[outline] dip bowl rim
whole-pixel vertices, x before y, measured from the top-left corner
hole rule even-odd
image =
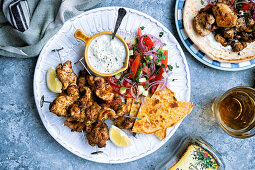
[[[127,44],[123,38],[120,35],[116,34],[115,35],[123,44],[125,46],[126,54],[125,62],[121,68],[115,72],[111,73],[102,73],[95,70],[91,65],[88,59],[88,55],[87,55],[90,44],[96,37],[103,35],[111,35],[114,33],[112,32],[108,32],[106,31],[98,33],[90,37],[84,34],[82,30],[81,29],[77,29],[74,35],[75,38],[82,40],[85,44],[84,56],[85,62],[90,71],[94,72],[93,73],[102,77],[108,77],[113,76],[119,73],[124,71],[128,68],[129,56],[129,48]]]

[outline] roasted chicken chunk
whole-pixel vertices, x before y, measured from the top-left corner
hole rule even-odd
[[[86,134],[87,140],[88,138],[88,143],[92,146],[98,145],[99,148],[105,147],[106,145],[107,140],[109,140],[109,132],[107,126],[104,122],[99,122],[92,128],[91,132]]]
[[[231,9],[227,4],[223,3],[218,3],[212,7],[212,10],[214,15],[216,19],[216,23],[218,27],[232,27],[236,26],[237,20],[237,16]]]
[[[67,95],[66,93],[63,93],[58,97],[50,104],[49,109],[52,113],[54,113],[59,116],[68,116],[68,112],[67,111],[69,106],[71,106],[79,97],[79,95],[77,87],[74,84],[73,86],[69,86],[66,91],[67,91]]]
[[[216,41],[222,44],[224,47],[228,45],[225,39],[222,35],[218,34],[217,34],[214,36]]]
[[[235,32],[233,28],[226,30],[223,31],[223,37],[229,40],[232,40],[234,38]]]
[[[199,35],[204,36],[209,35],[211,31],[212,27],[212,25],[214,22],[214,17],[210,14],[203,12],[201,13],[200,13],[196,16],[195,17],[193,20],[193,25],[195,30]]]
[[[80,103],[79,102],[75,102],[77,103],[72,104],[69,109],[69,117],[78,122],[84,122],[86,118],[86,116],[85,109],[80,107]]]
[[[67,60],[69,61],[66,61],[63,65],[61,64],[58,65],[56,69],[56,74],[58,78],[62,83],[63,87],[62,86],[62,90],[66,90],[69,85],[72,84],[76,84],[77,79],[77,75],[74,72],[72,68],[71,61]]]
[[[70,121],[66,120],[64,123],[64,125],[69,127],[71,130],[72,131],[80,132],[84,129],[85,125],[85,123],[83,122]]]
[[[243,41],[239,42],[236,42],[232,44],[232,48],[233,52],[238,52],[242,50],[247,47],[247,46],[246,42],[241,42]]]

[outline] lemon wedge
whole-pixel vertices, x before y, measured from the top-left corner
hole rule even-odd
[[[47,75],[47,86],[50,91],[56,93],[61,93],[62,91],[62,84],[56,76],[56,71],[54,67],[50,67],[48,70]]]
[[[113,125],[112,125],[109,131],[110,139],[117,147],[123,148],[129,146],[131,143],[130,139],[126,133],[117,127]]]

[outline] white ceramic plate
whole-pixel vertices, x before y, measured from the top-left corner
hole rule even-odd
[[[91,147],[81,133],[75,132],[71,132],[69,128],[63,125],[64,121],[64,118],[58,117],[50,112],[48,105],[46,102],[42,108],[40,106],[40,102],[41,96],[45,95],[45,100],[52,101],[57,97],[57,95],[49,91],[46,84],[46,74],[48,69],[52,66],[56,67],[60,62],[56,54],[50,50],[63,47],[64,48],[60,53],[64,61],[69,60],[73,63],[83,56],[84,48],[85,47],[84,43],[74,38],[74,32],[78,29],[82,29],[85,34],[90,36],[103,31],[113,31],[119,7],[106,7],[88,11],[72,19],[65,23],[60,31],[48,41],[41,52],[36,65],[34,77],[34,95],[37,108],[40,116],[44,125],[53,138],[57,141],[64,147],[73,153],[85,159],[97,162],[106,163],[121,163],[136,160],[145,156],[155,151],[168,141],[177,129],[180,123],[173,127],[168,129],[167,136],[163,141],[158,140],[154,135],[137,134],[136,137],[130,136],[132,144],[129,148],[117,148],[108,140],[105,148]],[[142,33],[149,33],[158,37],[160,31],[165,32],[161,39],[167,44],[166,47],[169,51],[169,64],[173,65],[174,69],[169,80],[170,87],[176,94],[177,99],[183,101],[189,101],[190,97],[190,78],[188,66],[183,52],[175,38],[166,27],[151,17],[141,12],[131,9],[125,8],[127,13],[118,31],[119,35],[125,38],[133,38],[137,32],[137,28],[141,26],[145,27]],[[73,66],[76,75],[83,68],[79,63]],[[102,154],[92,155],[91,153],[99,150],[104,152]],[[176,78],[178,80],[171,81]]]

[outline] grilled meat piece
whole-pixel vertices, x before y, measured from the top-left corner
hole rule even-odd
[[[97,89],[95,90],[95,94],[101,99],[105,101],[112,101],[114,97],[114,92],[113,94],[112,89],[110,85],[105,85],[105,88],[103,89]]]
[[[104,122],[98,122],[93,128],[90,133],[87,133],[86,136],[88,140],[88,143],[92,146],[98,145],[99,148],[105,147],[106,145],[107,140],[109,140],[109,132],[107,126]]]
[[[76,84],[71,84],[67,87],[66,91],[67,95],[73,97],[77,99],[78,97],[79,99],[79,92],[78,88]]]
[[[52,102],[49,107],[50,112],[54,113],[59,116],[68,116],[68,112],[67,111],[69,106],[71,106],[79,97],[77,86],[73,85],[72,85],[68,87],[66,91],[68,93],[63,93]]]
[[[237,32],[240,32],[248,30],[247,29],[245,18],[246,17],[241,17],[237,19],[237,23],[235,28]]]
[[[240,35],[242,40],[246,42],[249,42],[250,38],[248,33],[244,32],[241,32]]]
[[[103,121],[111,119],[109,120],[115,120],[113,119],[117,118],[116,112],[112,109],[104,105],[102,106],[101,104],[102,109],[101,109],[99,114],[98,117],[98,121]]]
[[[95,84],[94,77],[96,76],[91,75],[87,75],[86,78],[87,81],[90,86],[93,86]]]
[[[86,112],[86,122],[85,120],[86,132],[89,133],[90,133],[94,123],[97,122],[98,117],[101,107],[95,102],[94,101],[90,107],[86,109],[85,114]]]
[[[76,84],[77,79],[77,75],[74,72],[72,68],[71,61],[67,60],[69,61],[66,61],[63,65],[61,64],[58,65],[56,69],[56,74],[58,78],[62,83],[63,87],[62,86],[62,90],[66,90],[69,85],[72,84]]]
[[[236,42],[232,44],[232,51],[234,52],[238,52],[242,50],[247,47],[247,46],[246,42],[241,42],[243,41],[239,42]]]
[[[216,34],[214,37],[217,42],[221,43],[224,47],[228,45],[225,38],[221,35],[220,34]]]
[[[227,4],[223,3],[218,3],[212,7],[212,10],[214,15],[216,19],[216,23],[218,27],[232,27],[236,26],[237,20],[237,16],[231,9]]]
[[[75,102],[77,103],[72,104],[69,109],[69,114],[70,118],[71,118],[76,121],[79,122],[84,122],[86,118],[86,116],[85,109],[80,107],[80,103],[79,102]]]
[[[247,26],[251,27],[252,26],[255,24],[255,20],[253,18],[249,17],[248,19],[247,17]]]
[[[114,96],[112,100],[110,101],[108,101],[109,106],[114,110],[117,111],[123,108],[121,108],[121,107],[123,103],[121,98],[119,94],[115,93],[114,92]]]
[[[90,106],[87,105],[91,105],[92,96],[92,92],[90,88],[86,86],[82,86],[84,87],[80,88],[81,91],[81,88],[83,92],[83,96],[78,100],[80,101],[82,106],[86,108]]]
[[[54,103],[51,103],[49,107],[50,111],[50,112],[54,113],[58,116],[68,116],[67,110],[70,105],[72,105],[75,100],[73,99],[75,98],[65,95],[63,95],[58,97],[52,102]]]
[[[212,24],[210,23],[213,23],[214,17],[210,14],[208,14],[204,12],[203,12],[201,13],[200,13],[196,16],[194,17],[193,21],[193,25],[195,30],[199,35],[204,36],[209,35],[211,31],[212,27]]]
[[[72,121],[65,120],[64,125],[69,127],[71,129],[72,133],[73,131],[80,132],[84,129],[85,125],[85,123],[84,122],[80,122]]]
[[[232,27],[231,29],[225,30],[223,32],[223,37],[229,40],[233,40],[235,33],[234,29]]]

